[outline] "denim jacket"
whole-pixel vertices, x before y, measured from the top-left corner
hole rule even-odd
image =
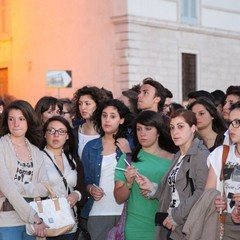
[[[83,167],[84,165],[85,182],[86,186],[89,184],[96,184],[98,187],[100,180],[100,178],[103,154],[102,156],[103,147],[102,142],[102,137],[99,138],[95,139],[88,142],[85,146],[83,150],[82,157]],[[81,215],[82,217],[87,219],[91,209],[93,205],[94,200],[92,196],[90,196],[87,203],[86,203],[81,211]],[[117,147],[116,150],[116,157],[117,161],[119,160],[122,154],[121,150]],[[131,135],[128,139],[130,146],[131,149],[133,149],[133,143]]]

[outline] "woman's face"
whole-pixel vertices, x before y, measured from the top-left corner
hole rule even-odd
[[[121,119],[117,109],[116,108],[112,106],[109,106],[104,109],[103,109],[101,117],[101,123],[103,130],[105,133],[106,134],[116,134],[118,130],[120,123],[121,125],[124,121],[124,119],[122,117]]]
[[[194,125],[193,124],[191,128],[189,125],[185,120],[183,117],[179,116],[178,117],[172,118],[170,122],[170,131],[172,139],[175,145],[181,147],[187,145],[191,142],[194,137],[195,129],[196,131],[196,126]]]
[[[97,106],[95,101],[94,101],[90,95],[84,95],[79,98],[79,110],[82,117],[82,118],[86,119],[86,120],[91,118],[93,114],[93,113],[96,109]]]
[[[229,126],[229,131],[230,137],[233,143],[240,143],[240,109],[235,109],[231,111],[229,115],[229,119],[231,123]]]
[[[25,137],[26,131],[27,133],[28,126],[26,118],[23,115],[22,111],[17,109],[12,109],[9,111],[8,118],[8,127],[10,132],[12,136],[17,137]]]
[[[45,135],[46,140],[48,149],[59,149],[63,148],[64,145],[69,136],[68,137],[67,129],[65,125],[59,121],[53,121],[48,124],[47,129]]]
[[[66,104],[63,104],[62,112],[62,116],[69,122],[70,126],[72,126],[72,122],[73,116],[72,116],[70,111],[67,107]]]
[[[146,126],[139,123],[137,123],[136,127],[137,137],[139,142],[143,148],[149,148],[157,143],[158,143],[158,139],[159,135],[156,128],[152,126]]]
[[[204,105],[200,104],[197,104],[192,107],[192,112],[194,112],[196,116],[197,120],[197,126],[198,130],[200,130],[208,128],[210,126],[212,129],[212,124],[213,118],[207,110]]]
[[[48,110],[42,113],[42,122],[44,123],[50,118],[54,116],[60,116],[60,110],[58,106],[56,105],[55,107],[53,106],[54,107],[50,106],[50,108]]]

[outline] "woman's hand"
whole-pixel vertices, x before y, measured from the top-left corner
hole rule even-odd
[[[34,221],[36,222],[40,222],[42,221],[42,223],[40,224],[36,224],[32,225],[34,226],[35,235],[38,237],[45,237],[47,232],[47,230],[49,227],[48,225],[43,222],[39,217],[37,214],[34,217]]]
[[[90,196],[91,194],[92,196],[93,197],[95,201],[97,201],[101,200],[101,199],[105,194],[102,188],[98,187],[98,188],[92,185],[91,185],[89,189]]]
[[[175,226],[171,221],[169,217],[170,216],[166,217],[166,218],[163,222],[163,226],[164,226],[169,229],[169,230],[174,231],[176,227]]]
[[[238,224],[240,223],[240,206],[238,202],[237,206],[235,206],[232,212],[231,216],[233,221]]]
[[[77,202],[78,202],[79,196],[76,192],[73,192],[67,196],[67,199],[72,209],[73,206],[74,207]]]
[[[218,196],[215,198],[215,202],[213,203],[215,203],[216,211],[220,213],[221,212],[226,209],[227,205],[226,198],[219,195],[220,196]]]
[[[120,149],[122,153],[127,153],[131,152],[131,150],[128,140],[124,138],[118,138],[115,143],[118,148],[119,146],[119,150]]]
[[[154,188],[152,182],[146,177],[142,175],[138,174],[138,178],[136,178],[136,181],[139,186],[139,187],[142,191],[143,192],[148,192],[146,193],[153,191]]]
[[[125,174],[125,176],[127,183],[127,184],[130,188],[131,186],[136,178],[137,178],[138,174],[138,170],[135,167],[130,165],[131,166],[127,166]]]

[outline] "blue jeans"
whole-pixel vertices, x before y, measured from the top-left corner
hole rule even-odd
[[[0,227],[0,240],[35,240],[36,238],[36,237],[28,235],[26,232],[26,230],[25,226],[18,226],[14,227]]]
[[[73,240],[74,237],[76,233],[71,233],[67,234],[64,234],[59,236],[53,237],[48,237],[45,239],[50,240]]]

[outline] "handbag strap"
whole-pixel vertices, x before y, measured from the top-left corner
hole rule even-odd
[[[42,151],[45,152],[45,153],[50,159],[54,165],[60,176],[61,176],[66,189],[68,192],[69,195],[71,193],[67,183],[66,179],[63,175],[59,168],[58,167],[54,162],[50,155],[44,150]],[[73,208],[74,217],[76,218],[77,216],[75,209]]]
[[[224,182],[224,169],[227,158],[229,151],[229,146],[227,145],[223,145],[222,162],[222,166],[221,170],[220,179],[223,183],[223,195],[225,195]],[[220,224],[220,240],[223,239],[224,233],[224,227],[226,215],[223,211],[222,214],[221,212],[219,216]]]
[[[61,176],[66,189],[68,192],[69,195],[70,193],[70,189],[68,187],[67,181],[66,180],[62,173],[58,167],[54,162],[50,155],[44,150],[42,151],[45,152],[45,153],[50,159],[58,172],[60,176]]]
[[[222,165],[220,179],[222,181],[224,181],[224,168],[227,158],[229,151],[229,146],[227,145],[223,145],[222,161]]]

